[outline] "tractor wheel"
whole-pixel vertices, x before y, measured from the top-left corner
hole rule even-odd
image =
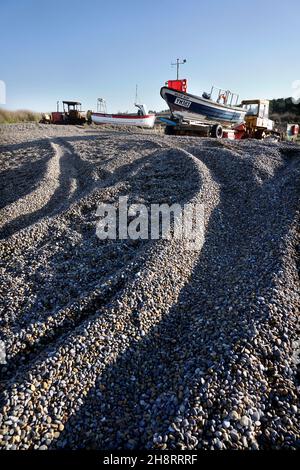
[[[259,140],[263,140],[265,137],[265,132],[262,130],[256,130],[254,136],[255,139]]]
[[[168,135],[175,135],[174,126],[168,125],[165,128],[165,134]]]
[[[210,133],[211,137],[215,138],[220,139],[223,137],[223,130],[221,125],[220,124],[216,124],[212,126]]]

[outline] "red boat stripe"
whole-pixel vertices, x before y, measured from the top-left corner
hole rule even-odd
[[[114,115],[98,113],[92,113],[93,116],[105,117],[110,118],[130,119],[143,119],[148,118],[153,116],[155,115],[141,115],[143,116],[137,115]]]

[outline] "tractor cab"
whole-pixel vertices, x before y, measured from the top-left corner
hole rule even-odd
[[[81,109],[81,102],[71,101],[63,101],[63,112],[69,124],[79,124],[85,122],[85,118],[84,114]]]
[[[272,130],[274,126],[274,122],[269,119],[269,100],[261,100],[258,99],[254,100],[244,100],[241,102],[243,109],[246,109],[245,121],[248,128],[256,129],[258,128],[263,129]]]
[[[63,101],[63,110],[65,113],[69,113],[71,111],[81,111],[81,102],[71,101]]]

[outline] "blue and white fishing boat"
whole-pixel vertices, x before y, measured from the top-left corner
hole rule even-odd
[[[246,110],[238,106],[237,107],[238,95],[227,90],[218,89],[212,87],[210,94],[204,92],[201,97],[177,90],[165,86],[160,89],[161,97],[166,101],[173,116],[175,116],[197,120],[209,121],[213,123],[230,124],[238,123],[243,121],[246,113]],[[212,97],[217,90],[216,100],[212,99]]]

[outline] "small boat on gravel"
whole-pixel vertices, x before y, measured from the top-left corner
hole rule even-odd
[[[238,95],[235,94],[227,90],[218,89],[216,100],[212,99],[214,88],[213,86],[210,94],[204,92],[201,97],[190,94],[182,90],[174,89],[165,86],[162,87],[160,92],[161,96],[167,103],[172,114],[179,115],[193,119],[215,122],[226,124],[242,122],[246,113],[246,110],[237,106]],[[232,104],[234,100],[236,104]]]
[[[138,108],[138,112],[130,114],[125,113],[117,114],[111,114],[95,112],[91,112],[91,119],[93,123],[98,124],[120,125],[127,126],[135,126],[147,128],[153,128],[155,121],[155,114],[149,114],[145,105],[141,104],[134,104]]]

